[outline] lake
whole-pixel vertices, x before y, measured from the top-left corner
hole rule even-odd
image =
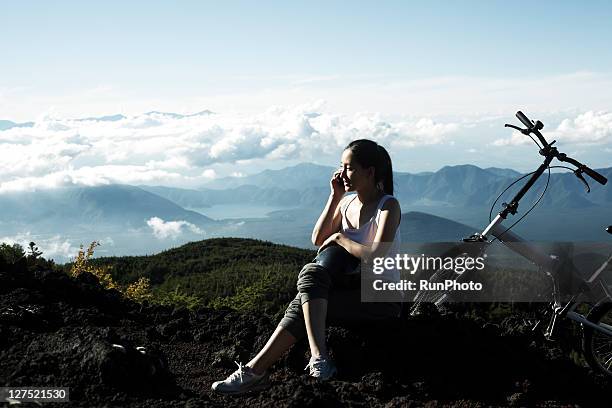
[[[269,212],[288,209],[288,207],[270,206],[266,205],[240,204],[224,204],[222,205],[214,205],[210,207],[198,208],[186,208],[189,210],[197,212],[206,216],[217,220],[224,219],[251,218],[261,218],[266,217]]]

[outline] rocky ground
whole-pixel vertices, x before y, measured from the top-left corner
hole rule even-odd
[[[458,317],[454,315],[420,317],[373,326],[330,328],[328,341],[339,370],[337,380],[319,384],[304,374],[306,362],[306,343],[297,344],[274,368],[271,388],[263,392],[237,397],[219,396],[210,391],[210,384],[235,370],[234,360],[244,362],[263,345],[276,324],[267,316],[242,315],[228,310],[201,309],[196,312],[166,307],[142,306],[124,300],[117,292],[100,290],[94,277],[86,273],[75,280],[64,274],[42,270],[32,272],[16,266],[6,266],[0,269],[0,385],[23,386],[70,386],[71,406],[195,407],[204,406],[284,406],[289,407],[360,406],[516,406],[606,406],[612,389],[606,380],[569,360],[567,353],[534,338],[520,323],[520,317],[507,319],[495,325],[480,319]]]

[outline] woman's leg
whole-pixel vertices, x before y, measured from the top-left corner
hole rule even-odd
[[[247,365],[255,374],[260,375],[277,361],[282,355],[286,351],[294,344],[297,340],[288,330],[281,326],[278,326],[265,345],[259,352]]]
[[[326,297],[330,282],[326,271],[315,264],[306,264],[298,276],[298,294],[288,307],[282,320],[266,344],[259,352],[247,365],[257,374],[261,374],[282,356],[282,354],[303,337],[308,336],[311,353],[313,357],[328,354],[325,342],[325,325],[327,310],[327,301]]]
[[[328,300],[324,298],[315,298],[317,299],[312,299],[302,305],[306,330],[307,334],[312,358],[317,358],[321,356],[327,356],[327,350],[325,336]]]
[[[298,295],[301,300],[301,309],[304,321],[312,358],[317,358],[321,356],[327,356],[327,349],[325,341],[325,330],[327,316],[328,294],[332,283],[329,271],[325,268],[315,263],[311,263],[304,266],[299,274],[297,283]]]
[[[261,374],[276,362],[282,355],[286,351],[295,343],[306,336],[306,332],[301,305],[301,295],[298,293],[288,306],[283,317],[278,326],[270,337],[265,345],[252,360],[247,363],[247,366],[251,368],[256,374]]]

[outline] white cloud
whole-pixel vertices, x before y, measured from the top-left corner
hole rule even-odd
[[[612,112],[602,111],[590,111],[579,114],[572,118],[563,119],[557,127],[551,131],[543,133],[549,142],[555,140],[566,145],[570,144],[587,145],[606,145],[612,143]],[[500,139],[495,140],[492,144],[495,146],[516,146],[534,143],[528,137],[517,131],[514,131],[510,138]]]
[[[524,135],[520,132],[514,131],[510,138],[503,139],[505,138],[498,139],[492,142],[492,146],[516,146],[525,145],[533,143],[528,136]]]
[[[29,232],[25,232],[12,236],[0,237],[0,242],[7,243],[11,245],[16,243],[27,249],[30,242],[35,242],[36,245],[42,253],[42,257],[59,261],[65,261],[76,256],[80,248],[67,239],[63,238],[59,235],[45,236],[34,235]]]
[[[107,237],[99,241],[100,245],[106,245],[114,247],[115,245],[115,243],[112,237],[108,236]]]
[[[589,111],[579,115],[573,119],[564,119],[560,124],[555,131],[551,133],[551,137],[567,143],[588,144],[600,145],[605,144],[612,143],[612,112],[601,111],[597,112]]]
[[[154,236],[159,239],[171,238],[175,239],[182,234],[185,228],[196,234],[204,234],[204,231],[199,228],[195,225],[186,221],[165,221],[158,217],[152,217],[147,222],[147,224],[153,231]]]
[[[197,185],[219,176],[218,171],[225,167],[224,175],[236,171],[230,165],[245,165],[254,160],[279,160],[312,161],[359,138],[370,138],[399,149],[407,147],[445,143],[463,125],[439,122],[427,117],[388,120],[378,114],[358,113],[351,115],[334,114],[327,111],[324,101],[316,100],[312,103],[295,106],[274,106],[261,113],[253,114],[222,113],[186,116],[151,113],[125,117],[119,120],[89,118],[85,120],[56,118],[47,114],[40,116],[32,128],[14,128],[0,132],[0,192],[49,188],[71,185],[91,186],[116,183],[131,184],[150,184]]]
[[[202,172],[202,176],[206,178],[213,179],[217,177],[216,171],[213,169],[207,169]]]
[[[446,140],[445,136],[460,129],[460,125],[456,123],[437,123],[429,118],[421,118],[415,122],[403,122],[398,125],[398,129],[404,136],[397,139],[394,145],[397,146],[401,146],[412,147],[424,145],[431,145],[444,143]]]
[[[298,73],[228,76],[212,88],[204,85],[192,87],[186,92],[156,90],[154,99],[148,92],[140,92],[135,88],[104,84],[93,88],[56,91],[43,91],[37,87],[27,86],[0,87],[0,101],[4,118],[22,122],[30,120],[41,112],[53,111],[65,116],[80,117],[92,116],[92,112],[120,113],[133,113],[149,111],[153,106],[163,109],[198,110],[206,106],[217,112],[260,112],[262,106],[297,106],[313,100],[323,99],[347,115],[365,111],[397,115],[409,114],[420,117],[432,117],[437,115],[474,116],[506,115],[518,109],[529,111],[557,111],[575,107],[581,111],[607,109],[612,105],[612,93],[608,92],[612,85],[612,72],[577,71],[557,75],[475,76],[463,75],[424,77],[377,74],[350,74],[343,72],[321,72],[314,75]],[[132,128],[157,120],[161,122],[165,120],[152,116],[132,122]]]
[[[39,176],[21,177],[8,181],[0,183],[0,193],[20,191],[31,191],[52,188],[72,186],[89,186],[115,184],[136,184],[155,183],[161,181],[170,181],[180,179],[181,175],[177,173],[171,173],[164,170],[159,170],[151,169],[146,166],[114,165],[102,165],[104,166],[91,167],[87,166],[75,169],[70,166],[67,169]]]

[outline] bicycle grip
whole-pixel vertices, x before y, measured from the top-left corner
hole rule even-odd
[[[585,166],[582,170],[593,179],[603,185],[607,184],[607,178],[602,175],[599,173]]]
[[[529,129],[533,128],[534,126],[534,124],[520,111],[519,110],[516,114],[516,117]]]

